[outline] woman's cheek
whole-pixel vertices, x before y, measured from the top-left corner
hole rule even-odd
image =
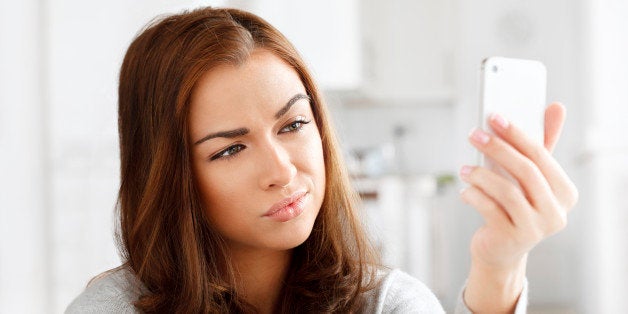
[[[249,165],[238,164],[234,163],[235,159],[230,161],[224,162],[224,165],[216,165],[221,168],[211,170],[211,174],[207,179],[207,188],[212,191],[214,197],[223,199],[227,198],[230,200],[237,199],[239,195],[243,195],[243,189],[251,184],[244,184],[248,182],[250,183],[252,179],[249,169]]]
[[[312,173],[317,184],[324,190],[325,178],[325,165],[324,161],[322,141],[319,134],[317,129],[315,129],[314,135],[310,137],[307,146],[306,156],[305,157],[308,163],[308,167]]]

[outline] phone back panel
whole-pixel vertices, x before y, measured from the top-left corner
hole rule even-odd
[[[481,120],[480,124],[485,131],[493,132],[488,125],[488,117],[493,113],[498,113],[525,132],[532,139],[542,144],[544,140],[544,112],[546,104],[546,68],[540,61],[507,58],[501,57],[491,57],[484,60],[482,64],[481,93]],[[480,163],[485,164],[481,158]]]

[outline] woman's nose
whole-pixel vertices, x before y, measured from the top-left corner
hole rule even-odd
[[[279,143],[268,143],[262,153],[262,158],[260,158],[260,165],[261,169],[260,174],[260,184],[262,189],[267,189],[275,187],[285,187],[289,185],[296,175],[297,170],[295,166],[288,150]]]

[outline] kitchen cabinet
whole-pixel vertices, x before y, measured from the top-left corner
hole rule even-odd
[[[383,1],[368,0],[360,2],[362,41],[364,52],[363,62],[364,80],[359,92],[372,103],[395,104],[422,104],[449,103],[453,100],[455,32],[455,11],[451,0],[421,0],[415,1],[407,0]]]
[[[402,269],[430,286],[439,279],[435,271],[442,259],[442,250],[444,246],[439,241],[442,230],[437,229],[437,222],[440,214],[433,211],[433,203],[436,192],[437,184],[436,177],[429,175],[396,175],[389,174],[376,177],[353,177],[353,182],[362,200],[363,216],[366,228],[376,248],[382,256],[384,264],[391,267]]]
[[[344,95],[349,102],[368,104],[419,104],[450,103],[453,98],[454,47],[455,33],[453,0],[422,0],[416,1],[406,0],[384,1],[367,0],[363,1],[351,0],[334,1],[330,0],[310,2],[282,0],[269,0],[241,1],[227,1],[224,5],[239,7],[258,14],[270,22],[288,37],[302,54],[323,89],[348,93]]]
[[[362,56],[360,40],[359,15],[359,4],[357,0],[330,0],[308,1],[272,0],[226,1],[225,5],[241,8],[252,12],[260,16],[269,22],[285,35],[299,51],[313,73],[315,78],[322,88],[326,90],[353,90],[360,87],[362,76]]]

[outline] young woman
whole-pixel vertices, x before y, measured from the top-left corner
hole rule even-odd
[[[84,292],[69,307],[67,312],[235,313],[324,313],[349,312],[372,313],[409,312],[438,313],[443,311],[435,296],[419,281],[402,272],[383,267],[365,235],[359,219],[356,194],[352,191],[321,93],[293,46],[273,27],[255,15],[240,10],[204,8],[160,19],[147,27],[130,45],[121,68],[119,91],[119,123],[121,158],[121,183],[118,206],[120,222],[118,235],[123,265],[92,280]],[[462,192],[462,199],[477,208],[487,222],[471,240],[472,268],[457,311],[525,313],[527,295],[525,273],[527,254],[538,242],[565,227],[566,213],[576,202],[577,190],[550,154],[564,121],[564,107],[555,103],[547,109],[545,147],[535,144],[500,116],[494,116],[490,124],[500,136],[496,137],[477,130],[470,136],[472,144],[506,168],[520,182],[521,189],[485,168],[463,166],[460,176],[471,186]]]

